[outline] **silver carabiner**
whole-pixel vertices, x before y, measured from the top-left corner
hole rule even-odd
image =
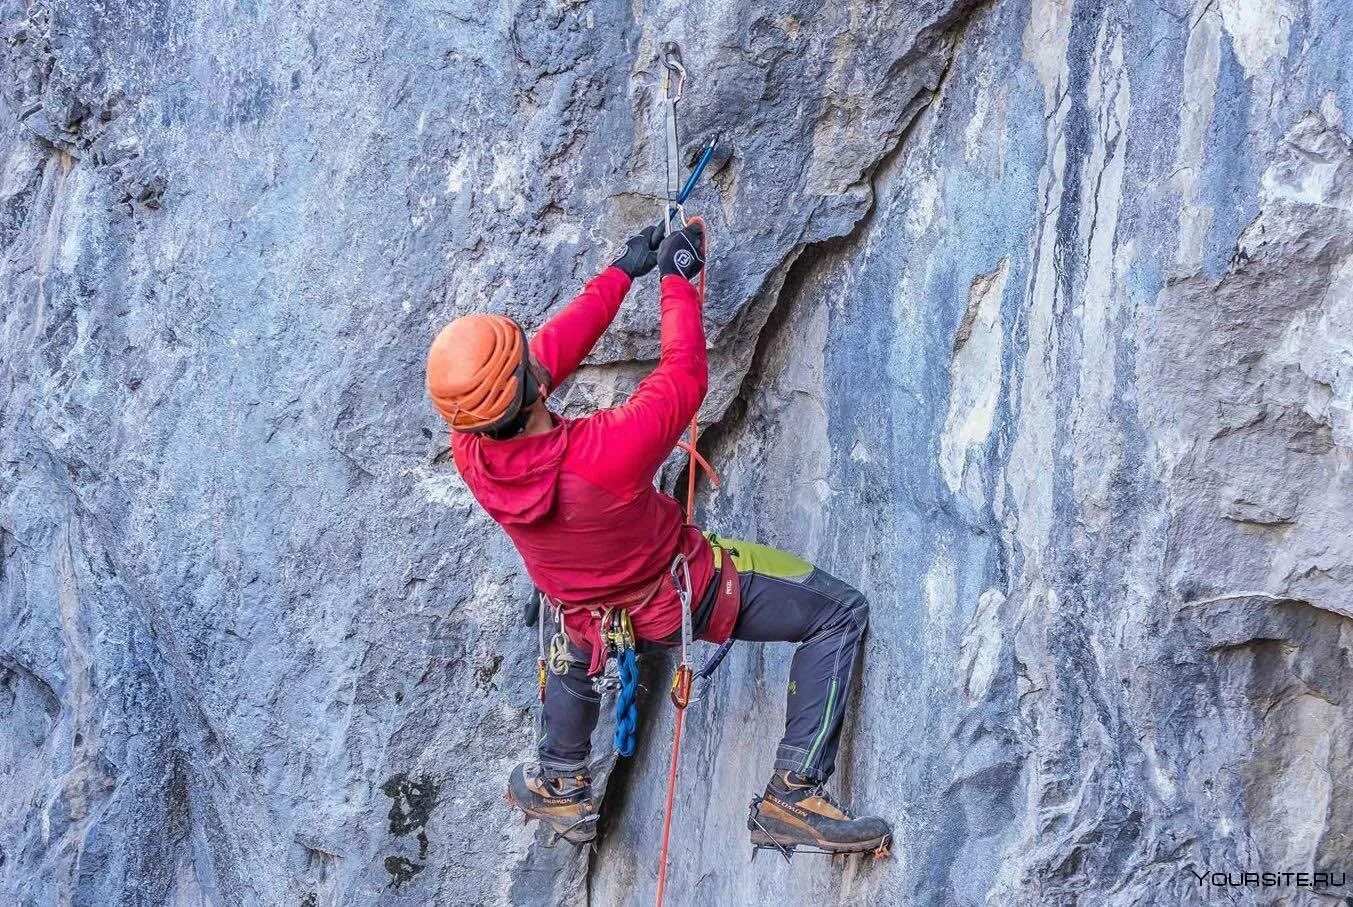
[[[683,553],[678,553],[673,562],[670,573],[679,597],[682,615],[681,633],[682,631],[680,664],[690,666],[689,651],[693,642],[693,633],[691,607],[692,597],[689,563]]]
[[[664,90],[669,100],[673,102],[679,101],[684,93],[684,87],[687,77],[687,72],[682,61],[682,55],[679,45],[675,42],[665,42],[661,45],[662,59],[662,64],[669,71],[665,74],[664,83]],[[671,89],[672,85],[671,78],[675,74],[675,94]]]
[[[662,86],[664,95],[665,123],[664,135],[666,156],[666,182],[667,200],[662,210],[666,236],[685,225],[685,216],[678,203],[682,186],[680,156],[677,129],[677,104],[683,96],[687,73],[683,63],[680,48],[675,42],[665,42],[661,47],[661,61],[664,68]]]

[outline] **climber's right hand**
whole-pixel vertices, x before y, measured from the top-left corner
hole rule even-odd
[[[632,280],[649,273],[656,264],[656,251],[662,236],[662,225],[652,225],[629,239],[612,264],[624,271]]]
[[[664,239],[658,249],[658,268],[662,276],[678,275],[690,281],[699,275],[705,264],[703,251],[704,239],[702,226],[698,221],[670,234]]]

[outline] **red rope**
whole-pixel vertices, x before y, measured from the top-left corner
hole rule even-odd
[[[668,857],[680,747],[682,736],[685,710],[678,707],[675,718],[673,747],[669,767],[669,775],[665,806],[665,811],[656,898],[657,907],[662,907],[665,893],[668,862]]]
[[[669,767],[656,896],[656,907],[663,907],[665,893],[669,856],[669,849],[681,744],[684,724],[685,706],[678,703],[675,717],[673,744]],[[678,443],[688,454],[686,508],[686,524],[694,524],[697,465],[705,469],[717,488],[718,480],[708,462],[698,453],[697,446],[699,432],[698,415],[692,417],[689,429],[689,443]],[[706,295],[706,272],[703,267],[698,277],[697,290],[702,314]],[[702,230],[702,256],[708,248],[708,229],[702,218],[696,217],[690,221],[700,223]],[[689,672],[689,667],[683,663],[678,668],[677,685],[681,684],[680,672]],[[686,677],[685,688],[688,697],[690,682]]]

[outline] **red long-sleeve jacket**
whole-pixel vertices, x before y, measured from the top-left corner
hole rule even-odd
[[[592,671],[600,669],[599,616],[602,607],[627,607],[639,638],[662,640],[681,627],[680,602],[672,582],[666,578],[678,549],[687,556],[696,601],[713,575],[712,549],[697,528],[685,525],[681,505],[653,486],[654,475],[699,407],[708,386],[707,361],[699,295],[681,276],[666,276],[661,283],[661,351],[659,365],[640,383],[626,403],[581,419],[556,418],[549,432],[499,442],[478,434],[453,432],[453,459],[475,498],[511,537],[535,585],[562,607],[571,639],[592,654]],[[582,293],[542,327],[530,342],[531,352],[550,374],[550,388],[557,388],[577,368],[613,320],[632,281],[625,272],[612,265],[587,284]]]

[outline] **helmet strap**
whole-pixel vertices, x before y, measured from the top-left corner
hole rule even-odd
[[[541,388],[529,365],[523,369],[519,379],[524,384],[517,411],[501,426],[482,432],[487,436],[495,440],[507,440],[517,436],[525,429],[531,415],[531,407],[541,395]]]

